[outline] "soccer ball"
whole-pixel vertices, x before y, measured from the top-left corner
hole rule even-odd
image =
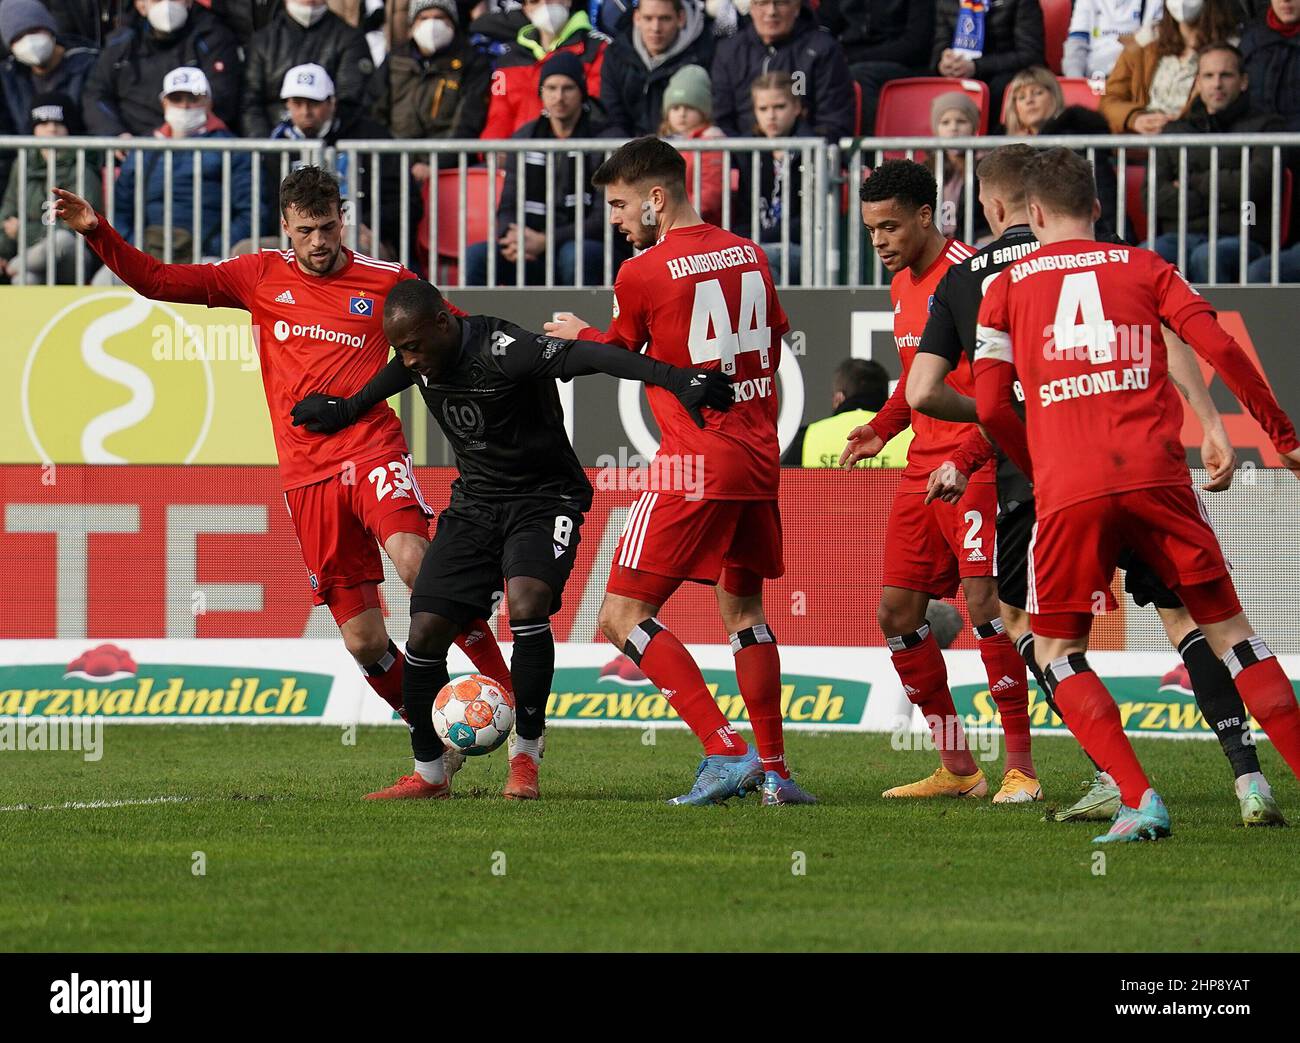
[[[442,688],[435,699],[432,714],[434,728],[442,740],[464,754],[471,756],[488,754],[501,745],[507,738],[514,724],[515,712],[513,696],[499,687],[492,679],[480,674],[457,677]]]

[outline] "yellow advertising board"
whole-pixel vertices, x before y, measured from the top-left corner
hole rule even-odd
[[[25,287],[0,290],[0,314],[5,315],[7,348],[0,355],[0,463],[274,464],[276,459],[257,355],[255,334],[246,311],[153,302],[126,288]]]

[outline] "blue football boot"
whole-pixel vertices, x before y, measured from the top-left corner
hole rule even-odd
[[[705,757],[698,767],[694,785],[688,793],[671,799],[666,803],[672,805],[705,806],[711,804],[720,804],[733,797],[742,797],[759,789],[764,783],[764,774],[756,751],[752,747],[746,754],[737,756],[715,755]]]

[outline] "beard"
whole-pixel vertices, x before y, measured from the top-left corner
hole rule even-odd
[[[328,274],[336,264],[342,248],[340,246],[319,257],[314,256],[311,252],[297,253],[297,259],[304,268],[316,274]]]

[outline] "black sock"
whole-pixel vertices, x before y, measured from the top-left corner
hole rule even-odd
[[[411,652],[408,646],[402,681],[403,702],[410,728],[413,754],[416,761],[427,762],[437,760],[444,752],[444,745],[433,726],[432,711],[436,695],[449,681],[445,651],[435,656],[426,658]]]
[[[1188,672],[1197,704],[1205,720],[1215,733],[1236,777],[1249,773],[1261,771],[1255,745],[1246,741],[1249,730],[1249,717],[1227,667],[1213,651],[1199,629],[1193,629],[1177,647]]]
[[[1022,656],[1037,682],[1039,689],[1050,708],[1062,722],[1064,718],[1055,701],[1051,686],[1047,677],[1036,662],[1034,634],[1027,630],[1015,643],[1017,650]],[[1090,761],[1098,772],[1102,771],[1101,767],[1089,756]]]
[[[517,709],[515,727],[518,738],[527,740],[539,738],[545,729],[545,707],[550,694],[554,674],[555,652],[553,636],[548,618],[529,618],[510,621],[513,643],[510,668]]]

